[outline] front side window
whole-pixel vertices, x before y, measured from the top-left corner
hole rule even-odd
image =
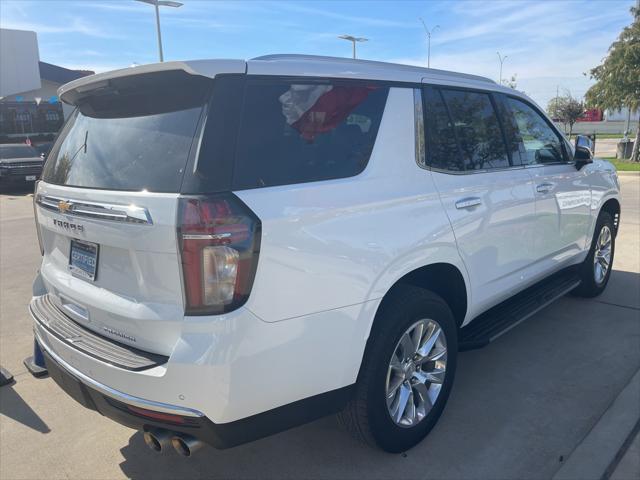
[[[442,90],[442,94],[450,115],[456,138],[459,144],[465,169],[466,171],[505,168],[510,166],[509,159],[498,119],[490,98],[488,94],[476,92],[456,90]]]
[[[233,177],[234,189],[246,189],[308,182],[354,176],[363,171],[372,152],[388,94],[388,87],[359,83],[306,83],[299,81],[258,80],[247,82],[243,110],[241,115]]]
[[[520,156],[524,165],[552,163],[564,162],[562,143],[559,137],[540,114],[527,104],[519,100],[509,97],[508,102],[517,126],[517,132],[520,143]]]

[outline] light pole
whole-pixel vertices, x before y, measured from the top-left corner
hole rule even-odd
[[[341,35],[337,37],[345,40],[352,42],[352,53],[354,60],[356,57],[356,42],[364,42],[368,41],[368,39],[363,37],[356,37],[349,35]]]
[[[164,0],[135,0],[140,2],[149,4],[155,7],[157,34],[159,57],[160,62],[163,62],[163,54],[161,34],[160,24],[159,7],[164,6],[177,8],[183,5],[182,3],[176,1]]]
[[[440,26],[438,25],[434,26],[433,29],[429,30],[426,24],[423,19],[420,16],[419,18],[423,25],[428,39],[428,68],[430,68],[430,51],[431,37],[432,33],[434,33],[436,29],[440,28]]]
[[[508,57],[507,55],[503,56],[501,56],[500,52],[497,52],[498,58],[499,56],[500,66],[500,73],[499,82],[501,86],[503,84],[502,77],[503,66],[504,60]]]

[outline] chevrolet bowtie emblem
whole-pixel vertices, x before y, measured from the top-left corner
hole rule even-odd
[[[62,200],[61,199],[58,203],[58,208],[61,213],[65,213],[69,212],[72,208],[73,204],[69,202]]]

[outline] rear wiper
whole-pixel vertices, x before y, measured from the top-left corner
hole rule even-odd
[[[85,155],[87,151],[87,150],[88,130],[85,131],[85,136],[84,141],[83,143],[70,159],[70,163],[74,162],[73,161],[80,152],[82,150]]]

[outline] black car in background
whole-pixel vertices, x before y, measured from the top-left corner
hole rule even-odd
[[[47,142],[36,144],[33,145],[36,150],[46,158],[52,147],[54,142],[50,141],[52,142]]]
[[[0,144],[0,188],[3,189],[10,185],[16,185],[34,182],[39,179],[42,171],[44,160],[44,154],[41,154],[35,147],[25,144]]]

